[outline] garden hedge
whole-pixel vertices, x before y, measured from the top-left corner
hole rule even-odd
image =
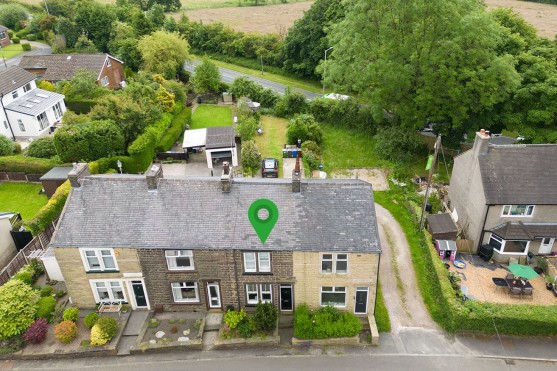
[[[15,172],[24,172],[27,174],[45,174],[54,167],[64,165],[58,158],[46,159],[27,157],[20,155],[15,155],[13,156],[6,156],[0,157],[0,171]]]
[[[66,108],[78,114],[88,114],[91,110],[97,103],[97,101],[96,100],[88,99],[84,99],[80,100],[65,100]]]
[[[55,220],[60,214],[71,189],[69,179],[60,186],[58,188],[54,194],[47,203],[47,204],[40,209],[33,218],[24,222],[25,228],[35,236],[39,233],[45,230],[47,226]]]
[[[191,120],[191,107],[186,107],[173,118],[170,127],[162,137],[159,141],[155,149],[155,153],[169,151],[173,146],[176,141],[183,135],[186,126]]]

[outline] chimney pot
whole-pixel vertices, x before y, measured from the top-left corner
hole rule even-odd
[[[231,190],[231,186],[233,177],[231,169],[228,166],[228,170],[223,168],[223,173],[221,177],[221,189],[223,193],[229,193]]]
[[[68,178],[70,181],[71,186],[75,188],[79,188],[83,182],[83,178],[91,174],[87,163],[73,163],[73,168],[68,174]]]
[[[158,182],[160,178],[163,178],[163,173],[162,166],[161,164],[155,163],[156,164],[152,164],[146,173],[146,179],[147,185],[149,190],[156,190],[158,186]]]

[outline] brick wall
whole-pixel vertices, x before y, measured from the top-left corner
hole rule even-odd
[[[294,287],[296,305],[305,303],[314,308],[319,307],[321,303],[321,286],[346,287],[346,306],[344,309],[354,313],[356,287],[368,287],[369,291],[368,296],[368,313],[374,313],[378,268],[379,254],[359,253],[354,253],[348,254],[348,273],[344,274],[334,274],[336,273],[325,274],[321,273],[321,253],[315,252],[293,252],[293,274],[297,279],[297,283]]]
[[[206,287],[207,282],[219,282],[223,310],[230,304],[238,310],[238,299],[241,307],[245,307],[245,283],[273,283],[273,303],[278,306],[279,302],[279,293],[277,283],[293,283],[292,264],[292,252],[275,252],[271,254],[272,274],[244,274],[242,252],[235,250],[212,251],[204,250],[193,250],[194,271],[176,271],[168,269],[164,249],[138,249],[142,269],[145,274],[145,284],[152,305],[162,305],[166,311],[203,311],[208,309]],[[197,282],[199,293],[199,303],[175,303],[172,295],[171,282],[193,281]],[[236,278],[235,269],[237,269],[237,280]]]
[[[108,79],[108,84],[107,88],[116,90],[121,88],[120,83],[125,80],[125,76],[123,66],[121,63],[113,59],[109,58],[111,66],[104,65],[100,73],[98,81],[99,85],[102,85],[102,80],[105,75]]]
[[[83,264],[79,250],[76,248],[54,248],[55,255],[65,280],[66,287],[74,305],[81,308],[93,308],[96,304],[89,280],[92,279],[124,279],[124,273],[141,273],[141,268],[136,249],[114,249],[114,253],[119,270],[118,272],[110,273],[87,273]],[[129,292],[127,286],[123,284],[126,297],[130,302],[133,292]]]

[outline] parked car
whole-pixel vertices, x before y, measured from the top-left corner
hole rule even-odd
[[[267,158],[262,161],[262,177],[271,177],[278,178],[278,160],[274,158]]]

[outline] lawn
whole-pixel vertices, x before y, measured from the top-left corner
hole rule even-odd
[[[24,183],[7,182],[0,184],[0,203],[1,207],[0,211],[5,212],[19,212],[24,220],[31,219],[37,212],[41,208],[47,203],[48,199],[44,194],[39,195],[39,191],[43,188],[40,184]]]
[[[190,129],[196,129],[219,126],[232,126],[232,113],[230,108],[225,106],[205,105],[202,104],[193,112],[191,122]]]
[[[390,318],[384,300],[380,283],[379,283],[377,292],[375,317],[377,326],[379,332],[391,332],[391,327]]]
[[[2,48],[3,57],[7,59],[15,56],[22,53],[23,51],[21,44],[12,44]]]
[[[286,142],[286,129],[288,121],[287,120],[271,116],[261,116],[261,122],[264,134],[256,136],[255,140],[262,158],[273,157],[279,160],[279,177],[283,177],[282,147]]]

